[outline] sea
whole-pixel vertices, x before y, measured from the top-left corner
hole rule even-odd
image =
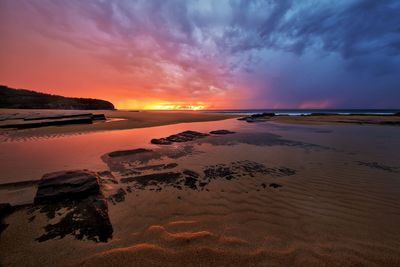
[[[365,115],[389,115],[400,114],[400,109],[228,109],[224,110],[205,110],[202,112],[209,113],[225,114],[244,115],[250,115],[260,113],[275,113],[275,115],[279,115],[300,116],[310,115],[314,113],[326,114],[330,114],[349,115],[354,114],[354,115],[358,114]]]

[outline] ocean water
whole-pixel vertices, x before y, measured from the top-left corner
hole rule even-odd
[[[266,112],[267,113],[274,113],[277,115],[287,115],[294,116],[309,115],[313,113],[339,114],[344,115],[354,114],[373,115],[392,115],[398,113],[400,113],[400,109],[228,109],[226,110],[206,110],[203,112],[210,113],[244,115],[249,115],[253,114]]]

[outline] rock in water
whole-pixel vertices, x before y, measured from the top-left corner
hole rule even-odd
[[[111,157],[119,157],[133,155],[148,152],[152,152],[152,150],[141,148],[137,148],[139,149],[124,150],[118,151],[114,151],[108,154],[110,158]]]
[[[45,233],[35,240],[42,242],[50,239],[61,238],[70,234],[79,240],[86,239],[98,242],[106,242],[112,237],[113,229],[108,214],[108,207],[107,202],[100,190],[99,178],[96,173],[85,170],[75,170],[73,171],[65,171],[52,173],[44,175],[38,185],[38,190],[34,202],[41,212],[45,212],[48,218],[53,219],[57,213],[60,217],[57,223],[52,224],[50,223],[44,227]]]
[[[158,139],[152,139],[151,142],[152,144],[163,145],[169,145],[173,143],[165,138],[160,138]]]
[[[236,133],[235,132],[227,130],[213,130],[215,131],[211,131],[210,134],[221,135],[232,134]]]
[[[50,173],[43,176],[38,185],[38,190],[34,200],[34,204],[50,204],[54,201],[61,201],[67,199],[74,199],[91,195],[99,194],[100,190],[98,177],[96,173],[85,170],[75,170],[73,171],[65,171]]]
[[[189,130],[177,134],[171,135],[165,138],[153,139],[151,141],[152,144],[163,145],[169,145],[173,143],[174,142],[186,142],[191,141],[208,136],[208,134]]]

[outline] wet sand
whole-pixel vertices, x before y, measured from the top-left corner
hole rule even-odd
[[[281,123],[304,124],[318,125],[331,124],[348,124],[371,125],[385,125],[400,126],[400,116],[390,115],[383,116],[381,115],[324,115],[320,116],[316,115],[310,116],[276,116],[271,118],[272,121]]]
[[[30,139],[26,141],[8,141],[1,147],[11,149],[25,144],[33,150],[20,150],[20,156],[38,151],[32,148],[50,146],[36,159],[47,163],[41,165],[42,174],[49,172],[54,164],[50,159],[56,156],[71,169],[83,167],[72,159],[83,157],[89,169],[101,162],[95,170],[102,174],[102,192],[108,200],[108,214],[114,230],[107,243],[76,239],[78,232],[41,242],[36,239],[49,231],[46,226],[62,222],[72,210],[60,209],[52,219],[36,207],[22,207],[7,217],[4,222],[10,225],[0,234],[0,262],[2,266],[32,266],[40,265],[63,266],[398,266],[400,262],[400,179],[400,166],[398,154],[400,147],[399,127],[347,125],[312,125],[282,124],[273,122],[251,123],[231,119],[222,121],[180,124],[150,128],[108,132],[46,139]],[[186,142],[176,142],[166,146],[150,144],[151,138],[162,138],[187,130],[205,133],[224,128],[235,133],[224,135],[211,135]],[[17,197],[22,191],[22,187],[11,189]],[[118,183],[112,182],[103,172],[109,172]],[[146,148],[138,153],[119,151]],[[87,144],[87,151],[75,150]],[[24,194],[25,202],[29,202],[29,196]],[[31,191],[36,185],[26,185]],[[7,154],[0,154],[3,159],[7,159]]]

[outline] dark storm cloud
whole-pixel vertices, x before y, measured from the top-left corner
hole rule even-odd
[[[263,107],[336,106],[400,107],[400,1],[394,0],[299,1],[283,0],[221,0],[217,1],[207,0],[190,1],[172,0],[104,1],[54,1],[19,1],[11,2],[20,10],[28,10],[29,15],[36,14],[35,20],[29,20],[29,27],[48,38],[58,39],[94,54],[112,66],[122,71],[138,72],[160,61],[170,69],[179,70],[179,75],[194,77],[200,77],[195,84],[185,83],[189,94],[218,87],[220,92],[227,92],[235,88],[242,91],[243,105]],[[187,90],[174,87],[176,83],[167,77],[169,83],[165,90]]]

